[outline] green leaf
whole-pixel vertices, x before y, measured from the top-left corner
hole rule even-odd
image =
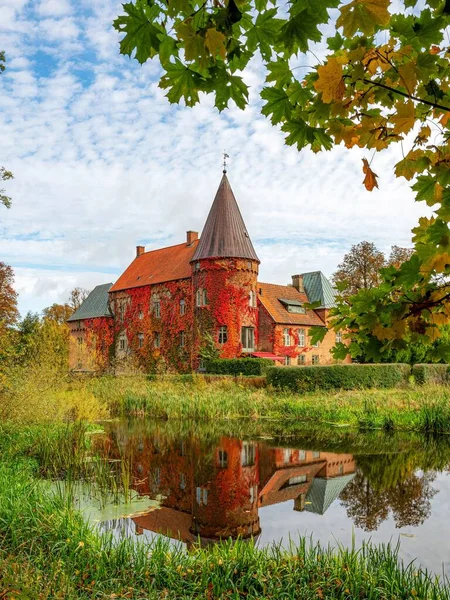
[[[328,332],[328,328],[321,326],[312,326],[314,327],[310,327],[309,332],[311,346],[316,344],[323,341],[325,337]]]
[[[250,52],[254,52],[258,47],[264,60],[270,60],[272,56],[274,46],[283,21],[275,17],[278,9],[274,8],[258,14],[253,27],[248,30],[247,37],[247,48]]]
[[[300,150],[310,144],[312,149],[315,153],[322,148],[328,150],[333,146],[333,140],[326,134],[326,130],[308,126],[303,119],[297,119],[286,122],[282,127],[282,131],[289,133],[286,139],[286,145],[297,145],[297,148]]]
[[[430,176],[419,176],[416,183],[411,187],[416,193],[416,201],[425,201],[428,205],[432,206],[436,204],[435,193],[435,184],[436,182],[434,178]]]
[[[120,44],[120,53],[131,57],[135,50],[135,58],[142,64],[157,54],[161,44],[159,36],[163,31],[161,27],[153,25],[148,19],[144,11],[131,3],[122,5],[126,15],[119,16],[113,23],[114,28],[121,33],[126,33]]]
[[[269,73],[266,77],[266,82],[275,82],[278,86],[283,87],[292,81],[292,72],[287,61],[280,59],[274,62],[269,62],[267,65],[267,69]]]
[[[262,99],[267,101],[261,110],[262,114],[266,116],[270,116],[272,124],[276,124],[289,119],[291,114],[292,107],[288,97],[284,90],[280,90],[274,87],[265,87],[261,92]]]
[[[171,103],[179,103],[182,97],[187,106],[194,106],[199,100],[198,90],[201,80],[201,76],[197,73],[185,66],[182,62],[178,60],[165,70],[166,72],[161,79],[159,85],[160,88],[169,90],[166,95]]]
[[[343,47],[344,40],[339,31],[337,31],[334,37],[331,37],[327,38],[327,42],[328,46],[329,49],[335,51],[335,52],[339,50]]]
[[[299,51],[305,53],[309,50],[309,41],[321,42],[322,34],[317,26],[318,24],[317,19],[310,15],[307,11],[303,11],[285,23],[281,29],[280,33],[279,40],[283,42],[287,55],[297,54]]]

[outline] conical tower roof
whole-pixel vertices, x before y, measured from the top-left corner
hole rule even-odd
[[[208,258],[240,258],[259,261],[252,244],[230,184],[225,170],[201,235],[197,248],[191,262]]]

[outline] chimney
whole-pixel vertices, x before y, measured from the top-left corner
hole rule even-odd
[[[198,232],[194,231],[187,231],[187,246],[191,246],[194,241],[198,240]]]
[[[136,257],[138,257],[142,254],[145,253],[145,246],[136,246]]]
[[[303,275],[299,274],[297,275],[293,275],[292,278],[292,283],[293,287],[297,289],[299,292],[304,293]]]

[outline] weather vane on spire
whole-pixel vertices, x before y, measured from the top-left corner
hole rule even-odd
[[[227,172],[227,158],[229,158],[229,156],[224,149],[223,156],[223,173],[226,174]]]

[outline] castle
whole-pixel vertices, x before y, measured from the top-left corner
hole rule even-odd
[[[185,243],[150,251],[137,245],[135,259],[114,284],[110,283],[97,286],[68,321],[70,332],[70,368],[74,370],[103,370],[113,367],[119,369],[130,361],[151,372],[160,368],[181,372],[203,369],[199,353],[206,343],[215,344],[223,358],[234,358],[243,356],[269,358],[276,364],[295,365],[327,364],[334,362],[330,350],[340,338],[331,330],[318,345],[310,342],[310,328],[314,326],[326,327],[330,308],[334,307],[334,292],[330,283],[320,271],[292,275],[292,286],[258,282],[259,259],[255,252],[225,170],[200,238],[197,232],[188,231]],[[307,303],[316,305],[314,310],[304,307]]]

